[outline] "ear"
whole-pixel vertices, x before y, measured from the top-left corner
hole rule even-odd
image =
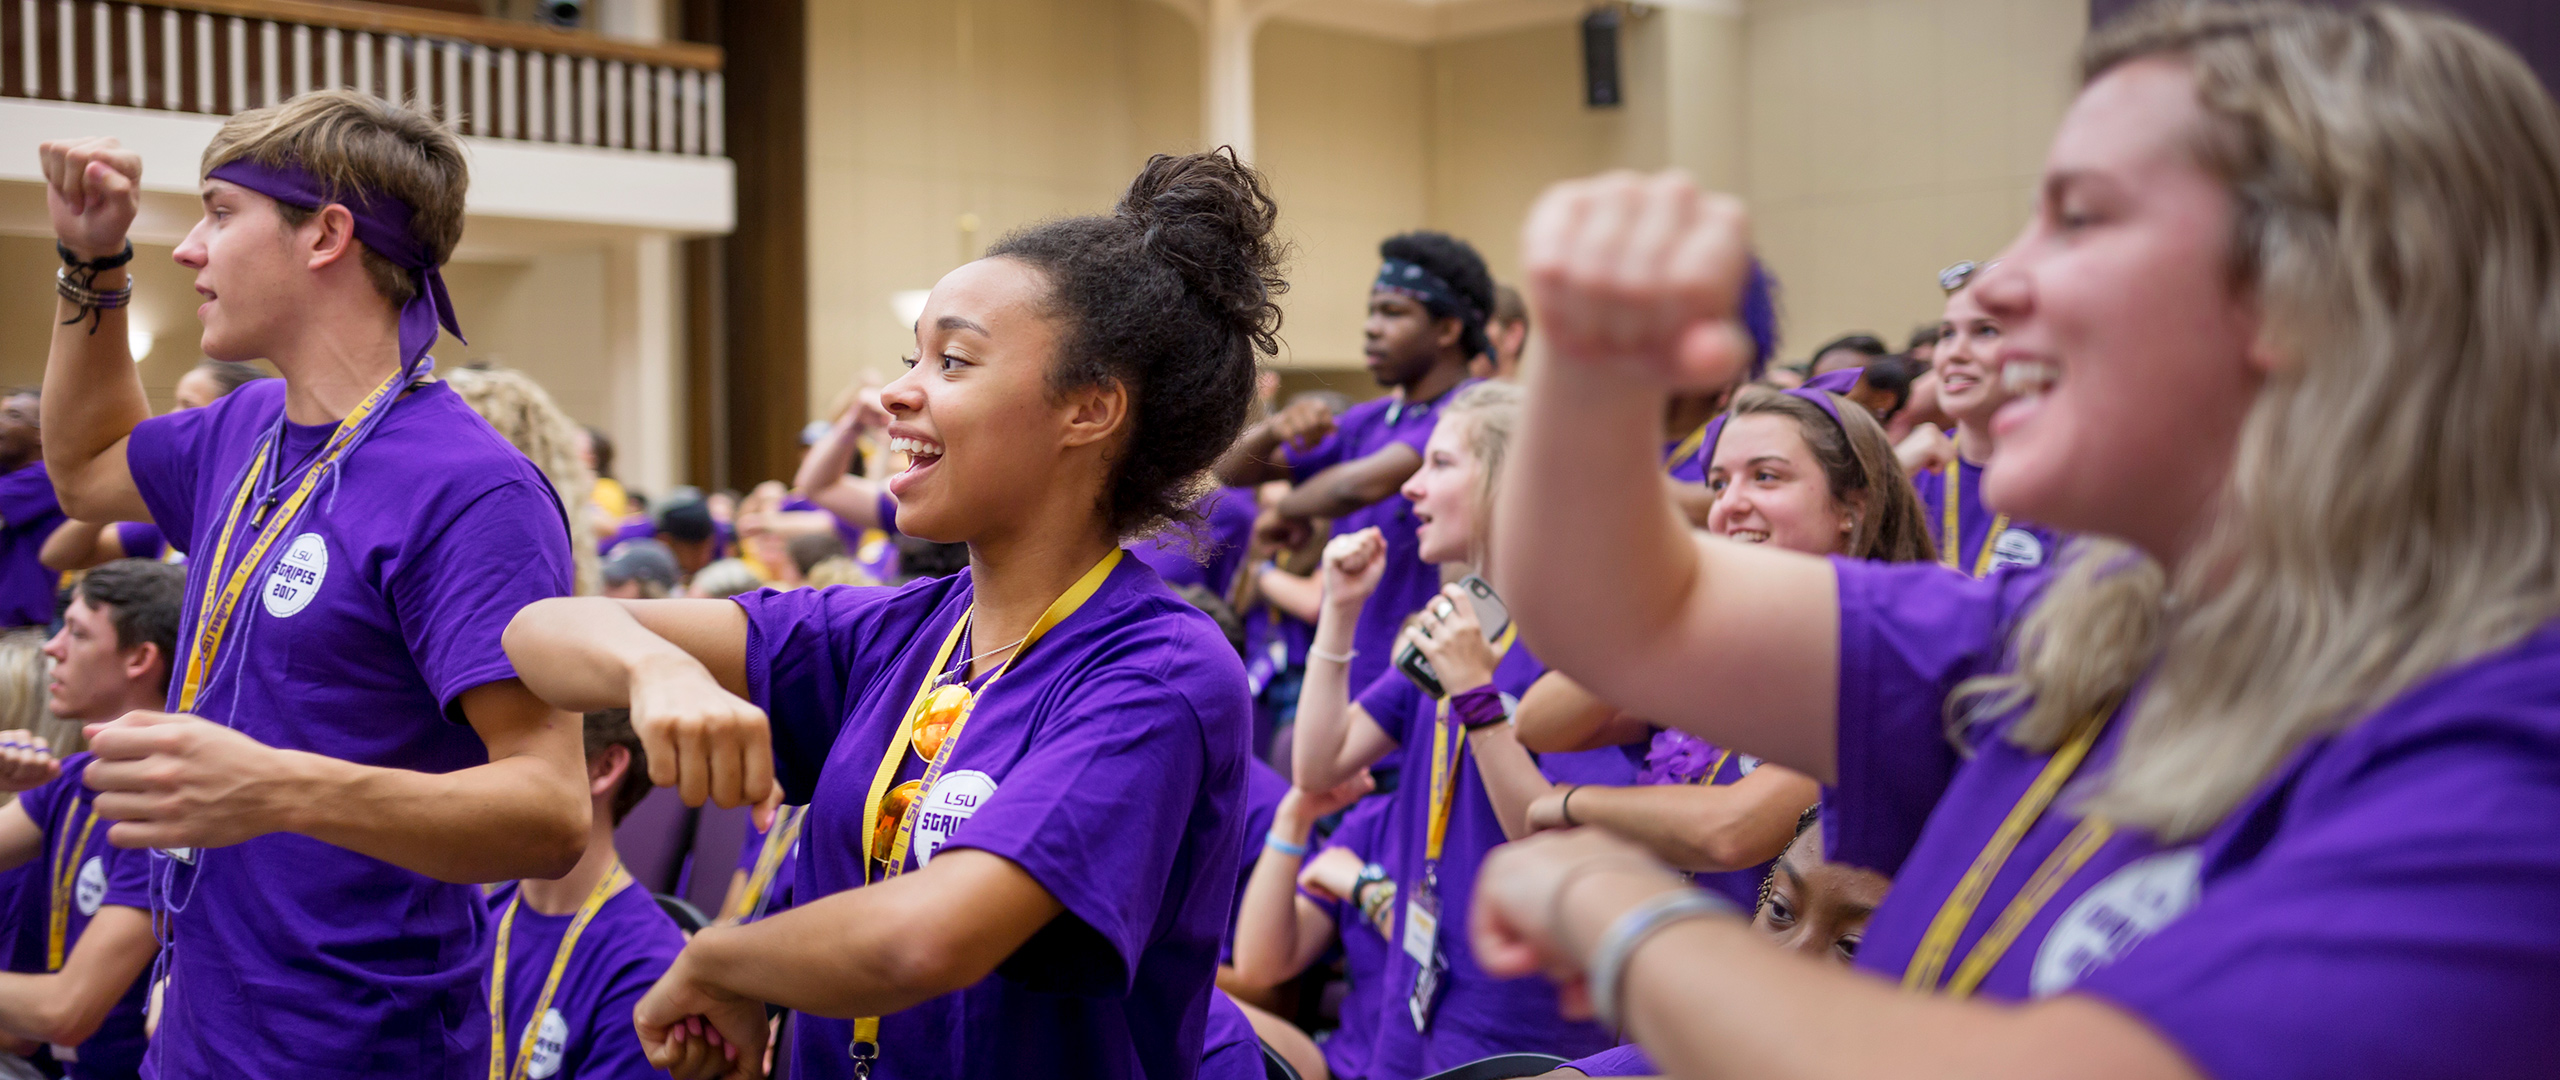
[[[591,797],[601,797],[616,789],[631,766],[632,756],[628,746],[614,745],[606,748],[603,754],[592,757],[587,762]]]
[[[1063,447],[1079,447],[1107,440],[1127,424],[1130,408],[1130,396],[1125,385],[1116,379],[1109,380],[1070,392],[1064,397],[1065,419]]]
[[[122,650],[121,654],[125,678],[128,683],[140,683],[165,687],[167,682],[167,657],[156,642],[145,642]]]
[[[318,271],[343,260],[357,258],[358,243],[354,234],[352,214],[344,205],[332,203],[320,208],[298,231],[298,239],[307,246],[308,268]]]
[[[1851,492],[1845,499],[1841,500],[1846,512],[1842,517],[1841,532],[1844,538],[1853,534],[1861,522],[1867,510],[1867,491]]]
[[[1434,319],[1433,324],[1436,344],[1443,349],[1458,348],[1464,332],[1464,322],[1457,317],[1443,317]]]

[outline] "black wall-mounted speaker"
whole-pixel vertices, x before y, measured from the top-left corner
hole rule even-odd
[[[1602,7],[1589,12],[1581,22],[1586,88],[1586,106],[1593,108],[1612,108],[1623,104],[1619,56],[1620,14],[1614,7]]]

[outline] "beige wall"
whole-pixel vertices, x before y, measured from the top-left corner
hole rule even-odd
[[[1836,332],[1870,328],[1894,339],[1937,314],[1933,272],[1947,262],[1994,252],[2020,223],[2042,148],[2069,97],[2067,70],[2085,18],[2085,0],[1747,0],[1728,12],[1659,8],[1629,20],[1621,48],[1629,104],[1613,111],[1584,108],[1578,28],[1565,21],[1420,45],[1282,20],[1260,29],[1255,54],[1258,158],[1283,208],[1282,230],[1297,248],[1286,305],[1287,365],[1356,368],[1360,321],[1378,240],[1406,228],[1437,227],[1476,242],[1501,280],[1517,276],[1517,229],[1535,195],[1551,182],[1608,168],[1680,166],[1753,202],[1763,254],[1781,279],[1790,358]],[[1202,122],[1200,48],[1194,25],[1156,0],[811,0],[810,13],[811,403],[821,409],[859,369],[890,373],[912,340],[889,303],[895,291],[925,288],[1007,229],[1053,215],[1103,211],[1150,152],[1197,150]]]
[[[450,366],[485,358],[524,369],[542,382],[567,411],[583,422],[607,425],[611,363],[606,347],[603,254],[555,254],[520,263],[453,263],[444,272],[457,309],[475,344],[467,347],[447,336],[434,351],[440,364]],[[173,262],[168,247],[137,244],[132,324],[152,330],[155,343],[139,367],[155,412],[169,409],[176,380],[203,360],[191,273]],[[53,326],[53,270],[59,264],[49,239],[0,235],[0,385],[39,384]]]
[[[1896,346],[1913,327],[1936,319],[1942,306],[1934,272],[1957,259],[1984,259],[2003,247],[2023,223],[2043,152],[2072,92],[2068,69],[2087,21],[2085,0],[1752,0],[1747,18],[1747,184],[1760,250],[1783,284],[1782,309],[1790,360],[1841,332],[1872,329]]]
[[[966,0],[928,5],[896,0],[810,0],[809,16],[810,401],[821,410],[860,369],[889,374],[912,346],[912,333],[893,314],[892,293],[926,287],[1012,228],[1054,216],[1106,211],[1152,152],[1193,150],[1200,132],[1197,44],[1182,17],[1149,0]]]

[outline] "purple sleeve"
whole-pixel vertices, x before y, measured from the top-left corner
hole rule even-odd
[[[777,779],[783,783],[788,801],[806,804],[834,739],[845,721],[853,667],[862,660],[867,614],[897,592],[881,587],[832,586],[823,589],[761,590],[732,597],[748,618],[747,673],[751,701],[767,713],[772,727]]]
[[[1885,564],[1834,557],[1839,593],[1840,651],[1836,788],[1825,793],[1823,819],[1827,857],[1894,876],[1953,776],[1960,759],[1948,736],[1943,709],[1950,692],[1964,679],[1992,671],[2003,659],[2008,621],[2019,608],[2024,579],[1975,580],[1932,564]]]
[[[1018,864],[1109,948],[1078,948],[1092,939],[1069,937],[1075,944],[1047,951],[1035,980],[1043,990],[1115,997],[1129,993],[1139,959],[1155,933],[1163,906],[1184,893],[1178,862],[1209,764],[1204,722],[1180,691],[1152,676],[1122,667],[1078,688],[978,813],[953,833],[950,846],[984,850]],[[1222,878],[1232,872],[1223,864],[1213,871]]]
[[[1426,698],[1408,676],[1390,664],[1354,700],[1386,734],[1402,745],[1412,745],[1415,718],[1423,712],[1421,707]],[[1424,745],[1428,745],[1426,730]]]
[[[1283,444],[1280,451],[1289,464],[1292,483],[1302,483],[1327,468],[1340,463],[1348,457],[1352,437],[1351,430],[1360,411],[1356,408],[1337,417],[1337,428],[1315,445],[1303,450]]]
[[[403,553],[386,574],[386,592],[406,642],[431,690],[450,716],[459,716],[454,703],[467,690],[517,676],[500,643],[507,625],[521,609],[539,600],[568,595],[573,587],[572,559],[565,524],[554,492],[529,480],[515,480],[493,487],[468,503],[419,549]]]
[[[2460,717],[2393,738],[2331,772],[2275,796],[2285,819],[2256,861],[2218,877],[2209,863],[2199,904],[2075,988],[2125,1008],[2172,1042],[2209,1077],[2346,1080],[2431,1076],[2510,1080],[2553,1075],[2549,1026],[2560,1008],[2560,831],[2560,717],[2543,705],[2539,715]],[[2473,701],[2446,703],[2471,712]]]
[[[62,801],[75,795],[81,782],[79,777],[92,757],[84,752],[62,760],[60,773],[54,779],[17,795],[17,804],[30,818],[40,833],[49,833],[60,815]]]
[[[22,468],[0,478],[0,524],[13,531],[20,528],[39,523],[59,513],[59,506],[47,473],[40,468]]]
[[[260,402],[282,393],[281,379],[272,390],[256,385],[247,386],[204,408],[184,410],[144,420],[132,431],[127,444],[128,469],[153,521],[167,537],[176,538],[182,551],[194,536],[196,496],[203,481],[200,466],[213,459],[213,436],[224,423],[247,423]]]
[[[1591,1077],[1651,1076],[1660,1072],[1641,1048],[1634,1044],[1627,1044],[1584,1058],[1570,1062],[1560,1067],[1574,1070]]]
[[[151,852],[147,849],[131,849],[116,847],[110,844],[95,844],[105,861],[107,885],[102,904],[127,907],[148,911],[153,910],[149,881]],[[102,819],[93,842],[103,840],[108,823]]]
[[[120,522],[114,525],[119,546],[124,553],[125,557],[158,560],[165,554],[168,546],[161,531],[152,523]]]

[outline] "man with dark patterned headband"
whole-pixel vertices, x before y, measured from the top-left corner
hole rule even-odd
[[[1348,674],[1355,692],[1386,669],[1401,617],[1428,602],[1441,588],[1437,571],[1418,559],[1412,507],[1397,491],[1422,463],[1421,449],[1435,424],[1439,405],[1468,380],[1467,364],[1490,347],[1485,328],[1494,303],[1494,283],[1482,257],[1466,242],[1439,232],[1419,231],[1394,236],[1381,244],[1382,266],[1371,291],[1364,333],[1366,366],[1390,393],[1334,416],[1319,402],[1306,399],[1248,430],[1217,467],[1221,482],[1232,486],[1290,479],[1297,487],[1278,505],[1279,514],[1292,519],[1331,518],[1337,536],[1377,527],[1385,540],[1386,574],[1359,624]]]

